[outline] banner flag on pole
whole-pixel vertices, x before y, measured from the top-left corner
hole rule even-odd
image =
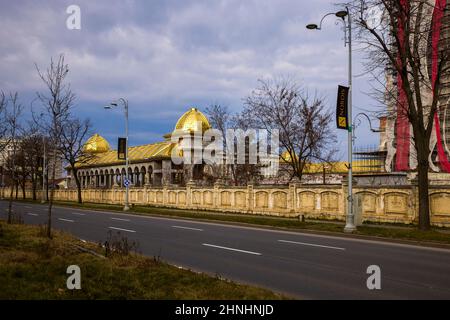
[[[343,129],[348,130],[349,126],[348,111],[348,101],[349,87],[347,87],[339,85],[338,88],[337,102],[336,113],[336,120],[337,128],[339,129]]]
[[[125,160],[126,158],[126,138],[123,138],[119,137],[118,140],[118,159],[121,160]]]

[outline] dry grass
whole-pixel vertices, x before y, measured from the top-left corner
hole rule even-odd
[[[268,290],[226,281],[210,276],[176,268],[160,261],[144,257],[134,253],[122,254],[113,254],[105,258],[80,250],[80,247],[99,254],[104,254],[104,249],[95,244],[84,243],[67,234],[55,231],[53,240],[49,240],[41,235],[39,227],[23,225],[8,225],[0,220],[0,299],[279,299],[283,297]],[[81,268],[81,290],[67,290],[66,285],[67,276],[66,271],[68,266],[75,264]]]

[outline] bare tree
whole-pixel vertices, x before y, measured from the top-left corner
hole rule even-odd
[[[388,81],[380,83],[384,90],[389,117],[396,119],[397,140],[396,155],[397,170],[414,170],[417,166],[419,201],[419,229],[427,231],[430,227],[429,180],[428,174],[431,166],[434,166],[431,157],[440,133],[438,115],[443,77],[449,70],[449,51],[448,43],[439,43],[440,24],[444,13],[445,1],[417,0],[402,1],[386,0],[355,0],[349,4],[359,30],[358,38],[363,43],[368,54],[367,69],[374,74],[376,79],[384,79],[379,75],[385,73]],[[450,164],[442,148],[438,145],[439,164],[444,171],[450,171]],[[412,127],[412,148],[410,148],[409,131]],[[407,157],[414,158],[415,164],[410,164]]]
[[[8,103],[7,98],[4,92],[0,92],[0,120],[1,118],[0,125],[0,152],[2,152],[7,146],[8,139],[7,134],[8,130],[7,119],[7,107]]]
[[[36,123],[46,132],[48,132],[49,142],[52,148],[49,153],[51,157],[51,184],[48,208],[47,237],[52,238],[51,228],[52,224],[52,210],[54,195],[56,172],[56,167],[59,162],[61,143],[60,138],[62,134],[64,125],[70,117],[70,109],[74,104],[75,96],[70,87],[66,82],[66,78],[69,71],[68,65],[64,62],[64,55],[60,55],[57,63],[51,58],[50,65],[43,73],[36,64],[36,68],[39,76],[45,85],[47,92],[38,92],[37,96],[43,107],[43,116],[35,119]]]
[[[333,120],[332,113],[326,110],[323,100],[317,97],[310,98],[293,80],[270,80],[266,81],[260,80],[260,86],[246,99],[242,122],[250,124],[255,128],[265,128],[271,135],[274,129],[279,129],[279,137],[282,160],[290,164],[291,171],[291,179],[295,177],[301,181],[305,165],[310,162],[317,161],[330,161],[335,152],[336,135],[331,125]]]
[[[36,124],[32,121],[28,121],[26,127],[23,132],[20,144],[20,149],[24,155],[24,170],[27,171],[27,178],[31,183],[32,195],[32,199],[35,200],[37,199],[37,190],[39,178],[43,179],[43,160],[44,146],[45,140],[43,136],[39,131],[39,129]]]
[[[15,159],[14,159],[16,170],[16,178],[17,182],[16,187],[16,199],[18,199],[18,188],[20,187],[22,194],[22,199],[26,199],[26,190],[27,182],[30,176],[30,168],[28,165],[28,154],[25,149],[23,145],[23,136],[21,136],[21,139],[18,144],[18,149],[16,152]]]
[[[226,132],[230,125],[230,121],[232,116],[227,107],[216,104],[212,104],[205,109],[205,111],[212,127],[220,131],[223,138],[223,146],[225,149],[226,143]],[[224,166],[219,165],[212,165],[213,172],[216,178],[225,179],[226,174]]]
[[[224,151],[227,150],[227,145],[235,143],[233,141],[227,141],[227,129],[240,129],[245,131],[249,128],[249,124],[238,114],[231,113],[227,107],[217,104],[211,104],[205,111],[212,126],[214,128],[220,131],[223,139],[223,145]],[[225,160],[223,165],[212,165],[215,179],[219,178],[225,180],[231,176],[231,183],[234,185],[245,185],[251,182],[254,183],[258,182],[261,178],[260,169],[260,165],[250,164],[247,156],[246,163],[238,163],[226,164]],[[250,148],[249,144],[257,142],[254,141],[246,141],[245,149],[247,154]]]
[[[16,92],[14,93],[10,93],[9,98],[9,102],[6,107],[7,107],[6,114],[5,118],[7,127],[6,134],[8,138],[8,148],[11,148],[12,152],[7,163],[9,175],[11,181],[10,190],[10,194],[8,208],[8,223],[12,223],[12,208],[14,189],[18,188],[18,184],[17,169],[15,161],[16,161],[16,155],[18,144],[18,137],[20,130],[20,119],[23,107],[19,102],[18,93]],[[10,105],[11,110],[8,109]]]
[[[81,181],[78,175],[78,165],[87,162],[92,158],[92,154],[84,152],[84,141],[90,134],[91,124],[89,120],[86,120],[82,122],[78,119],[74,118],[70,118],[65,122],[61,131],[59,150],[62,156],[67,162],[69,164],[72,178],[75,180],[77,191],[78,202],[82,203]]]

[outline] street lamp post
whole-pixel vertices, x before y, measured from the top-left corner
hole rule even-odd
[[[124,107],[125,115],[125,130],[126,138],[125,159],[126,181],[124,184],[126,189],[125,202],[123,210],[126,211],[130,210],[129,203],[129,182],[130,184],[128,173],[129,162],[128,151],[128,102],[125,98],[120,98],[116,101],[121,102]],[[118,102],[111,102],[111,103],[103,108],[107,109],[110,109],[118,106]]]
[[[310,30],[321,30],[323,20],[330,15],[334,15],[342,20],[344,24],[344,30],[345,44],[348,45],[348,83],[349,91],[348,98],[349,102],[348,113],[348,185],[347,212],[346,219],[346,224],[344,230],[346,232],[352,232],[356,230],[354,219],[353,206],[352,175],[353,153],[353,146],[352,131],[353,127],[352,122],[352,35],[351,16],[347,7],[346,10],[342,10],[335,13],[329,13],[322,17],[319,25],[315,24],[309,24],[305,27]],[[348,30],[348,38],[347,35],[347,28]],[[345,18],[347,18],[347,24],[345,19]]]

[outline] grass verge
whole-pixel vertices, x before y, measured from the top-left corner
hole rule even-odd
[[[336,235],[350,236],[344,233],[342,223],[319,221],[307,221],[303,222],[296,218],[283,218],[255,215],[250,215],[230,213],[223,213],[195,210],[187,210],[172,208],[167,208],[148,206],[133,206],[128,213],[136,214],[172,217],[177,217],[208,221],[217,221],[283,229],[332,233]],[[435,228],[429,231],[420,231],[413,226],[401,226],[377,224],[368,224],[359,227],[351,236],[355,236],[372,237],[382,239],[412,241],[418,244],[427,245],[427,244],[450,245],[450,233],[443,228]],[[115,211],[123,212],[123,206],[110,204],[88,203],[80,204],[76,202],[62,201],[58,201],[54,203],[61,206],[77,207],[85,209]],[[22,200],[20,201],[34,202],[30,200]],[[38,200],[33,203],[39,203]]]
[[[37,226],[19,225],[9,225],[0,219],[0,299],[191,299],[279,299],[284,297],[268,290],[223,280],[219,278],[180,269],[157,260],[144,257],[137,254],[113,254],[107,258],[100,257],[104,250],[98,245],[83,242],[67,234],[55,230],[52,241],[43,236],[43,229]],[[81,270],[81,290],[67,290],[66,285],[67,277],[66,270],[69,265],[78,265]]]

